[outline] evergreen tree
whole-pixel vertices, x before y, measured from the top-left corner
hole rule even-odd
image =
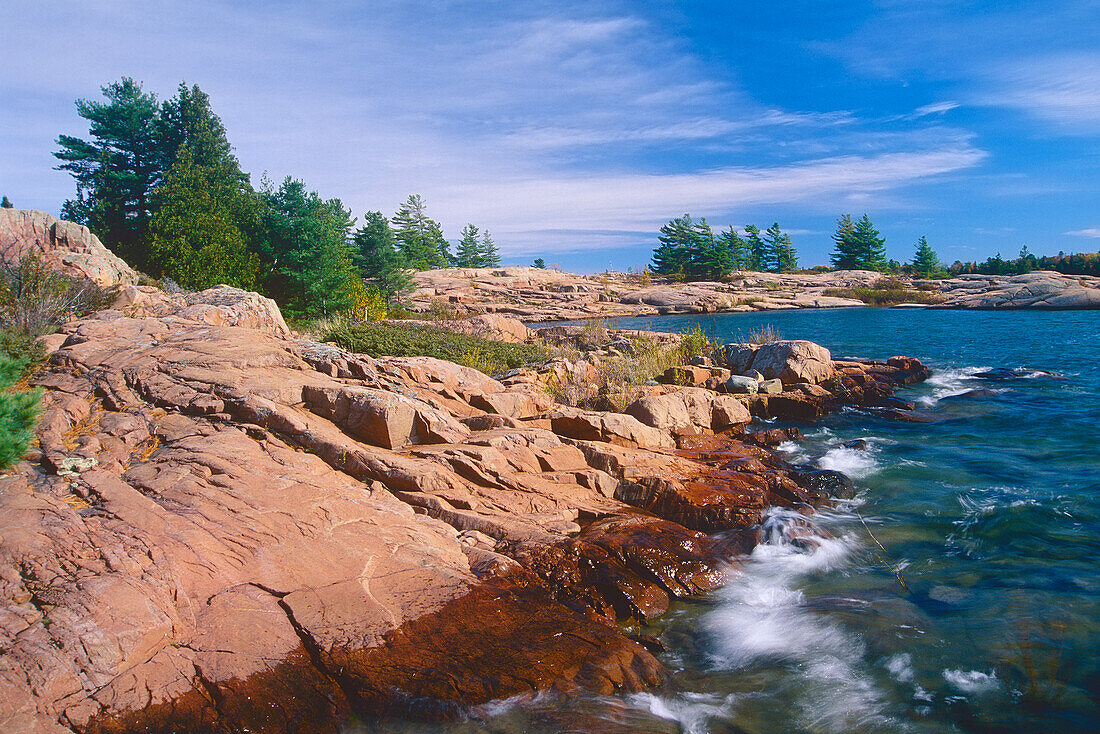
[[[860,269],[862,257],[855,233],[855,226],[849,214],[843,214],[837,221],[837,228],[832,237],[836,247],[831,257],[831,262],[834,268],[839,270]]]
[[[714,280],[728,275],[731,269],[731,257],[724,241],[717,238],[706,219],[702,218],[692,227],[688,250],[689,254],[686,273],[691,280]]]
[[[247,289],[254,289],[259,269],[259,259],[250,250],[240,229],[235,222],[233,200],[240,192],[226,191],[209,177],[214,171],[194,163],[189,147],[181,146],[180,155],[169,170],[163,182],[154,192],[154,214],[149,225],[149,245],[147,262],[152,272],[169,277],[185,288],[201,290],[221,283]]]
[[[731,225],[730,227],[719,235],[719,239],[729,254],[731,269],[741,270],[747,268],[750,262],[750,256],[748,245],[737,233]]]
[[[544,259],[540,257],[535,259],[533,263],[533,267],[540,269],[546,269],[547,265]]]
[[[5,194],[0,200],[0,208],[13,208],[13,204]]]
[[[418,195],[413,193],[402,205],[392,219],[396,245],[404,257],[408,267],[418,270],[446,267],[450,262],[449,245],[443,236],[441,226],[427,216],[424,200]]]
[[[922,235],[918,240],[912,266],[913,272],[917,275],[925,278],[929,278],[942,269],[936,254],[927,241],[926,237]]]
[[[352,245],[352,262],[359,270],[364,280],[376,287],[387,305],[398,303],[402,297],[413,290],[413,282],[406,270],[403,258],[394,245],[394,235],[387,218],[379,211],[370,211],[364,217],[364,223],[354,234]]]
[[[778,272],[788,272],[796,270],[798,266],[797,250],[794,246],[789,234],[785,233],[780,237],[776,247],[776,263]]]
[[[267,266],[267,290],[295,317],[308,318],[348,312],[356,305],[356,297],[365,287],[357,269],[352,264],[349,243],[349,233],[353,224],[350,214],[339,199],[324,200],[315,192],[307,191],[304,183],[287,177],[277,190],[268,189],[262,195],[267,207],[263,215],[261,251]]]
[[[866,214],[855,224],[854,232],[860,257],[860,269],[875,270],[880,270],[887,264],[885,240],[873,226],[868,216]]]
[[[167,168],[165,150],[159,138],[159,109],[155,95],[143,92],[140,84],[128,77],[102,88],[106,103],[81,99],[76,102],[78,114],[90,123],[90,141],[62,134],[57,140],[60,149],[53,155],[63,162],[58,168],[69,172],[76,181],[76,198],[64,202],[61,212],[62,217],[86,225],[114,252],[140,268],[144,266],[143,255],[146,231],[151,215],[152,193]]]
[[[491,237],[489,232],[486,230],[482,232],[478,258],[479,267],[498,267],[501,263],[499,251]]]
[[[481,246],[479,240],[479,228],[469,222],[462,230],[461,237],[454,259],[454,263],[457,267],[468,268],[481,267]]]
[[[750,270],[761,272],[768,270],[772,260],[772,254],[766,240],[762,238],[759,228],[755,225],[746,225],[746,241],[749,256],[747,265]]]
[[[695,223],[688,213],[682,217],[671,220],[661,227],[658,239],[660,244],[653,252],[653,272],[664,275],[684,275],[690,258],[690,247],[695,237],[694,231]]]
[[[762,269],[775,272],[782,271],[781,252],[784,245],[783,239],[784,235],[777,222],[775,223],[766,229],[762,239],[764,244],[764,250],[762,254]]]
[[[40,409],[41,390],[27,391],[15,390],[14,386],[22,376],[26,363],[5,354],[0,354],[0,471],[7,469],[23,458],[33,437],[33,431]]]

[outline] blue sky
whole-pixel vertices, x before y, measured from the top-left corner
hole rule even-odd
[[[0,190],[21,207],[57,212],[73,185],[51,156],[58,133],[87,134],[72,102],[127,74],[166,97],[182,79],[209,92],[245,170],[277,180],[292,174],[327,196],[338,196],[358,215],[371,208],[391,213],[409,193],[419,192],[452,240],[467,220],[492,231],[508,263],[526,263],[538,256],[572,270],[626,269],[647,263],[660,224],[687,211],[720,227],[777,221],[791,234],[805,266],[827,262],[836,216],[868,213],[886,237],[890,256],[906,261],[923,233],[945,261],[1015,255],[1023,244],[1039,254],[1100,249],[1100,2],[1096,0],[937,0],[658,2],[304,2],[7,0],[0,32]]]

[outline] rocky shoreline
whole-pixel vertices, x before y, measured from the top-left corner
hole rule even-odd
[[[282,334],[270,306],[245,293],[236,307],[224,291],[216,304],[181,316],[131,301],[67,326],[49,341],[50,363],[32,382],[47,390],[36,450],[0,483],[0,729],[28,731],[336,731],[349,714],[447,719],[474,703],[549,690],[633,691],[660,682],[664,672],[643,639],[633,639],[617,623],[659,617],[674,598],[695,597],[721,585],[728,559],[751,549],[762,514],[769,505],[814,507],[845,488],[841,475],[788,466],[766,446],[791,435],[745,434],[753,415],[808,419],[847,403],[901,411],[893,388],[929,374],[917,361],[837,362],[800,342],[764,346],[749,357],[781,390],[740,395],[724,392],[731,366],[693,366],[673,384],[659,385],[621,414],[554,405],[540,383],[554,368],[513,371],[503,383],[468,368],[428,358],[371,358]]]
[[[841,271],[815,274],[739,273],[726,282],[669,283],[633,274],[580,275],[528,267],[505,267],[501,268],[432,270],[416,274],[416,289],[411,297],[414,310],[426,313],[443,310],[462,317],[492,312],[529,322],[545,322],[661,315],[767,311],[816,308],[865,307],[864,301],[829,295],[834,290],[873,288],[887,276],[871,271]],[[1100,277],[1068,276],[1046,270],[1016,276],[964,275],[943,281],[901,281],[937,295],[938,304],[908,304],[912,307],[982,309],[1100,309]]]
[[[0,241],[4,251],[37,252],[55,266],[117,288],[113,305],[39,340],[50,358],[29,382],[43,389],[43,412],[30,456],[0,478],[0,732],[336,732],[351,715],[439,720],[458,717],[472,704],[548,691],[632,691],[655,685],[666,677],[651,641],[629,630],[666,612],[674,599],[694,599],[721,586],[730,565],[755,545],[763,513],[771,506],[814,508],[851,489],[843,475],[785,463],[770,446],[797,437],[795,429],[759,431],[753,417],[807,421],[845,405],[861,405],[906,421],[922,419],[894,390],[929,375],[920,362],[900,356],[884,362],[838,361],[809,341],[728,346],[667,371],[620,407],[593,393],[581,407],[551,396],[564,379],[590,390],[604,359],[624,358],[636,339],[669,340],[669,335],[608,332],[594,348],[570,358],[566,345],[588,338],[584,328],[555,327],[564,354],[493,378],[473,369],[428,357],[371,358],[294,335],[271,300],[229,287],[172,295],[145,285],[78,228],[55,222],[20,233],[28,242]],[[514,341],[531,337],[524,325],[493,315],[454,326]]]

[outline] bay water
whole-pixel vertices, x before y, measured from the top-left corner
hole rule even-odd
[[[705,603],[681,603],[646,631],[662,640],[672,680],[659,690],[622,697],[547,698],[482,706],[469,721],[429,727],[392,721],[381,726],[385,731],[846,732],[1100,732],[1100,312],[992,312],[870,308],[623,319],[612,326],[678,332],[699,326],[714,340],[734,341],[767,324],[786,338],[809,339],[827,346],[835,357],[916,356],[935,370],[930,381],[900,390],[898,396],[915,402],[929,422],[903,422],[852,408],[800,427],[806,438],[780,446],[790,461],[845,472],[857,485],[857,497],[807,517],[784,509],[770,512],[763,529],[764,542],[730,572],[728,584]],[[811,541],[792,541],[791,526],[813,525]],[[997,379],[979,376],[992,368],[1012,370]]]

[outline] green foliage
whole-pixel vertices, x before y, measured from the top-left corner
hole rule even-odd
[[[838,219],[836,232],[832,236],[836,246],[830,259],[835,269],[883,270],[887,264],[885,240],[875,228],[866,214],[857,222],[853,222],[850,215],[846,214]]]
[[[727,239],[716,237],[706,218],[695,221],[688,213],[682,217],[671,220],[660,228],[659,243],[653,254],[653,271],[663,275],[678,276],[688,280],[712,280],[721,278],[731,273],[732,261]]]
[[[12,203],[6,195],[0,197],[0,208],[14,208]]]
[[[546,263],[544,258],[538,257],[533,262],[533,267],[541,269],[546,269],[547,267]]]
[[[751,224],[746,226],[746,242],[748,253],[748,261],[747,266],[749,270],[758,271],[766,271],[774,257],[766,239],[761,237],[760,230],[756,225]]]
[[[925,236],[921,236],[918,240],[914,258],[911,264],[911,268],[914,274],[926,278],[930,278],[943,271],[942,267],[935,252],[928,243]]]
[[[243,233],[236,223],[235,211],[252,203],[240,190],[211,179],[217,169],[201,166],[194,162],[190,149],[181,144],[180,154],[169,170],[163,182],[154,192],[154,214],[149,225],[148,266],[156,275],[167,276],[185,288],[200,290],[220,284],[225,284],[247,289],[254,289],[259,269],[259,258],[249,248]]]
[[[715,346],[699,325],[695,325],[680,333],[680,346],[679,351],[681,363],[685,363],[693,357],[708,355],[712,352]]]
[[[40,411],[40,390],[28,391],[15,389],[15,385],[21,378],[27,363],[23,360],[15,359],[7,355],[0,355],[0,470],[6,470],[25,455],[33,436],[33,430]]]
[[[429,356],[472,367],[487,373],[494,373],[542,360],[546,357],[546,350],[539,345],[505,343],[453,332],[443,327],[395,322],[378,322],[374,323],[341,323],[322,336],[325,341],[333,341],[346,349],[374,357],[391,356]]]
[[[468,268],[480,267],[480,253],[479,230],[475,225],[469,223],[462,229],[461,239],[455,254],[454,263],[457,267]]]
[[[419,195],[413,193],[400,207],[392,220],[396,246],[403,256],[408,267],[418,270],[446,267],[450,262],[449,245],[443,235],[441,225],[427,216],[425,203]]]
[[[718,236],[719,241],[729,254],[730,263],[731,269],[738,270],[749,268],[751,260],[748,243],[738,235],[732,226],[730,226]]]
[[[76,102],[78,114],[89,122],[91,141],[63,134],[57,139],[60,149],[53,155],[63,162],[58,168],[72,174],[76,182],[76,198],[65,202],[61,213],[63,218],[87,225],[109,248],[140,269],[144,269],[144,246],[147,226],[151,216],[152,193],[167,166],[166,153],[160,141],[160,113],[155,95],[143,92],[140,84],[129,77],[101,88],[107,103],[81,99]]]
[[[480,267],[498,267],[501,263],[499,252],[489,232],[486,229],[482,234],[479,256]]]
[[[263,214],[260,247],[266,268],[266,291],[274,296],[293,318],[311,318],[348,312],[355,305],[355,295],[362,278],[352,263],[349,245],[349,235],[352,225],[351,213],[344,209],[339,199],[322,200],[316,191],[307,191],[304,182],[287,177],[278,189],[267,187],[262,196],[267,207]]]
[[[1060,252],[1055,256],[1047,256],[1039,257],[1027,251],[1025,246],[1019,258],[1012,260],[1005,260],[998,254],[981,263],[968,262],[964,263],[957,261],[949,267],[951,275],[976,273],[997,275],[1020,274],[1038,270],[1048,270],[1070,275],[1089,275],[1100,276],[1100,253],[1068,253]]]
[[[352,241],[351,254],[352,262],[359,270],[364,280],[377,288],[388,306],[394,306],[406,295],[413,290],[413,282],[406,270],[404,258],[395,246],[394,234],[386,217],[379,211],[370,211],[364,217],[364,223],[355,233]]]

